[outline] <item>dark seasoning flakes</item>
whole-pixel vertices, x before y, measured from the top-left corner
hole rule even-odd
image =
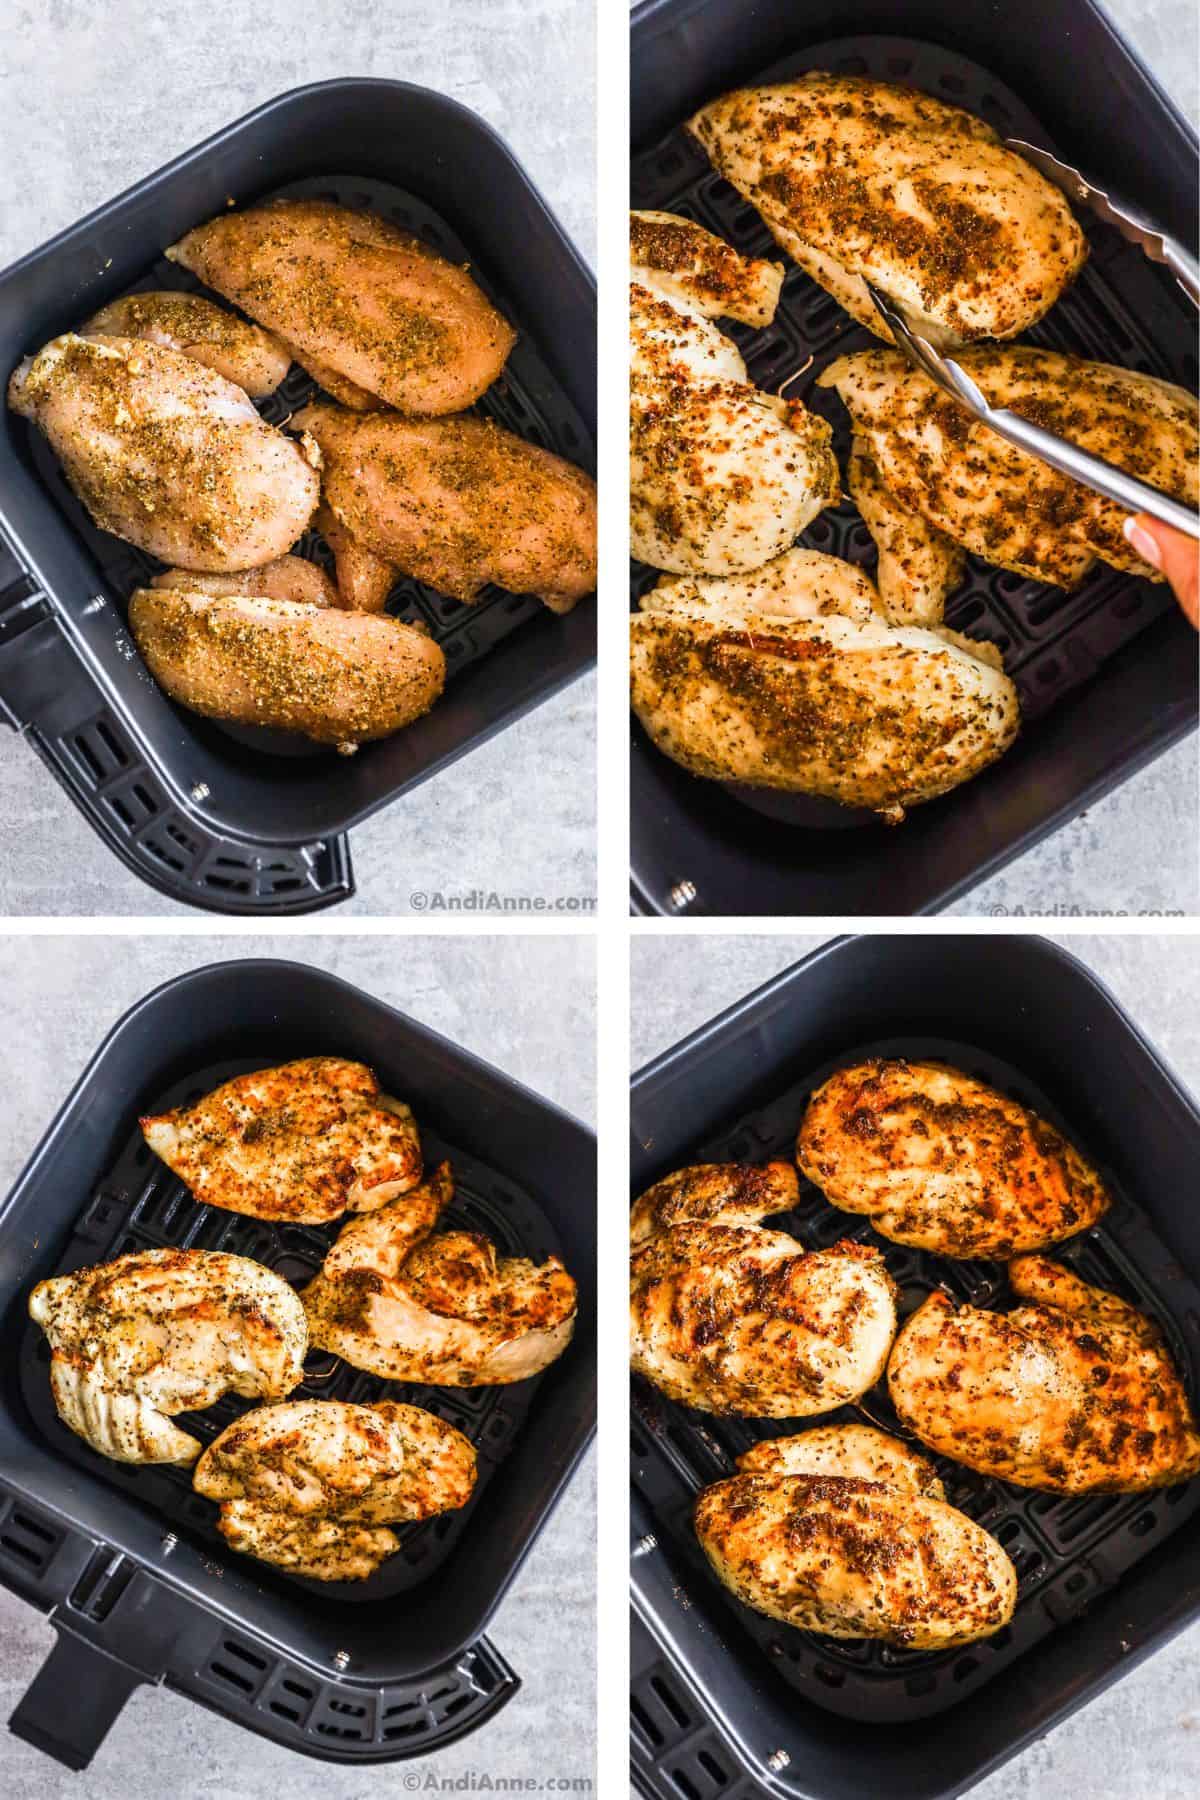
[[[1017,1567],[1020,1595],[1012,1622],[993,1637],[957,1650],[916,1652],[865,1640],[838,1640],[793,1630],[742,1605],[716,1580],[694,1537],[691,1512],[698,1489],[734,1475],[735,1458],[761,1439],[834,1423],[864,1421],[909,1441],[892,1410],[884,1381],[856,1406],[797,1420],[739,1418],[693,1412],[635,1378],[632,1421],[634,1485],[652,1515],[653,1528],[696,1599],[727,1609],[741,1631],[768,1661],[774,1677],[825,1708],[858,1720],[909,1720],[933,1715],[975,1693],[1041,1638],[1069,1624],[1082,1607],[1167,1536],[1200,1513],[1200,1481],[1148,1494],[1064,1496],[1013,1487],[931,1454],[949,1501],[997,1538]],[[1109,1289],[1145,1311],[1163,1333],[1194,1397],[1200,1385],[1200,1299],[1111,1170],[1100,1168],[1115,1202],[1100,1224],[1051,1252],[1085,1280]],[[1065,1136],[1096,1152],[1027,1078],[1006,1063],[972,1046],[929,1040],[891,1040],[846,1048],[833,1062],[797,1079],[762,1108],[676,1160],[761,1162],[791,1158],[808,1097],[837,1068],[874,1056],[940,1060],[976,1076],[1040,1114],[1051,1137]],[[992,1309],[1009,1305],[1002,1263],[948,1260],[895,1244],[876,1235],[864,1219],[835,1210],[803,1175],[797,1209],[762,1222],[795,1235],[809,1249],[825,1249],[843,1240],[880,1250],[899,1289],[902,1321],[939,1285],[961,1303]],[[852,1537],[854,1496],[843,1494]]]

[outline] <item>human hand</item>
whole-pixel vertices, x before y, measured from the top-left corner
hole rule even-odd
[[[1131,546],[1142,559],[1164,574],[1185,614],[1194,626],[1200,627],[1200,544],[1185,533],[1155,521],[1148,514],[1142,513],[1124,520],[1124,533]]]

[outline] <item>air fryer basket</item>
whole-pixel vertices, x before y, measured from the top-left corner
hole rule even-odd
[[[696,895],[683,903],[691,913],[780,912],[862,913],[880,911],[879,883],[887,882],[887,911],[932,911],[1065,817],[1019,820],[1034,783],[1051,799],[1060,780],[1087,781],[1089,800],[1107,759],[1120,758],[1104,787],[1195,726],[1195,658],[1168,588],[1101,567],[1072,595],[970,559],[967,576],[946,610],[948,625],[998,646],[1021,695],[1023,730],[1018,744],[996,768],[949,796],[915,810],[900,830],[830,803],[721,786],[689,777],[654,750],[636,723],[634,746],[633,897],[638,911],[678,911],[688,883]],[[1195,314],[1179,288],[1115,231],[1081,214],[1093,251],[1083,276],[1027,338],[1041,345],[1142,370],[1189,387],[1196,385]],[[703,83],[706,94],[746,79],[772,82],[814,67],[908,83],[967,108],[1004,134],[1053,145],[1061,111],[1044,107],[1039,120],[1005,83],[1000,45],[976,61],[961,52],[959,22],[940,19],[923,42],[906,16],[905,36],[857,35],[812,42],[820,7],[789,8],[789,26],[770,40],[787,54],[769,64]],[[751,378],[769,392],[781,387],[832,422],[839,463],[844,469],[850,436],[848,416],[835,393],[815,387],[816,378],[836,357],[878,343],[804,273],[790,263],[776,320],[764,331],[722,322],[744,353]],[[692,217],[748,255],[780,255],[762,221],[679,126],[634,152],[631,203]],[[1129,647],[1144,635],[1149,646],[1169,643],[1183,675],[1166,681],[1138,732],[1122,744],[1089,708],[1090,725],[1079,721],[1100,671],[1110,665],[1116,683],[1137,679]],[[875,549],[855,507],[848,501],[813,520],[801,542],[873,569]],[[634,24],[635,137],[648,128],[638,117],[639,23],[648,34],[688,14],[687,5],[645,7]],[[1091,738],[1095,764],[1068,772],[1061,744],[1066,720]],[[634,564],[633,599],[654,582],[658,572]],[[685,55],[680,82],[686,92],[696,74]],[[706,44],[693,60],[707,69],[712,50]]]
[[[949,1498],[1000,1540],[1018,1569],[1020,1598],[1011,1624],[991,1639],[956,1651],[921,1653],[791,1631],[742,1606],[716,1581],[694,1538],[690,1518],[697,1489],[732,1472],[735,1456],[761,1437],[803,1428],[807,1422],[722,1420],[677,1406],[639,1380],[634,1395],[635,1604],[668,1667],[634,1684],[634,1755],[651,1792],[663,1758],[677,1758],[685,1733],[668,1729],[671,1716],[730,1734],[751,1767],[776,1775],[795,1765],[793,1793],[825,1797],[863,1791],[877,1757],[897,1757],[889,1794],[949,1794],[1016,1747],[1029,1730],[1028,1701],[1053,1663],[1072,1672],[1044,1692],[1038,1731],[1103,1684],[1103,1665],[1090,1659],[1084,1624],[1162,1567],[1164,1546],[1200,1509],[1200,1480],[1148,1495],[1066,1497],[1015,1488],[937,1458]],[[1039,1043],[1040,1014],[1048,1003],[1071,1006],[1056,1035],[1093,1060],[1092,1087],[1110,1081],[1123,1093],[1139,1040],[1078,965],[1034,941],[906,940],[845,942],[803,963],[634,1078],[635,1186],[687,1160],[790,1158],[808,1094],[835,1067],[864,1054],[934,1055],[974,1072],[1044,1113],[1097,1154],[1117,1199],[1102,1224],[1054,1251],[1086,1279],[1120,1293],[1159,1320],[1194,1397],[1200,1389],[1200,1253],[1185,1263],[1172,1237],[1174,1185],[1152,1197],[1141,1165],[1144,1123],[1112,1115],[1100,1132],[1063,1060],[1064,1042]],[[901,1290],[904,1316],[937,1284],[969,1303],[1004,1306],[1008,1291],[1002,1264],[952,1262],[885,1242],[860,1220],[837,1211],[807,1182],[783,1226],[812,1248],[849,1238],[881,1248]],[[833,1742],[839,1717],[858,1722],[844,1778],[864,1786],[821,1785],[810,1766],[814,1742]],[[1178,1171],[1200,1143],[1200,1115],[1181,1097],[1183,1117],[1163,1151]],[[862,1417],[896,1429],[885,1383],[833,1419]],[[704,1100],[679,1104],[694,1082],[715,1112],[691,1140],[684,1135]],[[1153,1638],[1125,1625],[1123,1652],[1145,1652]],[[986,1685],[992,1743],[975,1703]],[[1042,981],[1057,994],[1031,1003],[1030,990]],[[1170,1084],[1153,1062],[1141,1079]],[[917,1734],[926,1756],[905,1760]],[[1200,1611],[1194,1580],[1187,1604]],[[894,994],[879,991],[885,969]]]
[[[314,1755],[372,1762],[425,1753],[483,1722],[519,1685],[504,1660],[480,1634],[586,1444],[594,1415],[593,1299],[594,1223],[577,1198],[594,1190],[591,1134],[539,1099],[390,1009],[321,973],[283,963],[236,963],[205,970],[161,988],[123,1021],[103,1046],[0,1216],[10,1340],[21,1342],[0,1418],[6,1475],[0,1478],[0,1577],[50,1613],[61,1635],[55,1653],[13,1718],[14,1730],[81,1767],[137,1681],[165,1679],[251,1727]],[[402,1548],[365,1583],[319,1584],[232,1554],[215,1528],[215,1507],[192,1491],[188,1470],[118,1465],[98,1456],[61,1424],[49,1396],[45,1339],[21,1317],[32,1281],[139,1248],[174,1244],[251,1255],[299,1285],[318,1268],[337,1228],[277,1226],[199,1205],[148,1149],[136,1127],[137,1112],[180,1103],[243,1070],[312,1050],[361,1056],[415,1106],[428,1162],[449,1155],[458,1181],[451,1221],[490,1234],[504,1251],[541,1256],[558,1249],[581,1283],[577,1340],[561,1361],[530,1382],[473,1391],[386,1383],[319,1351],[307,1358],[302,1394],[367,1403],[390,1394],[431,1409],[471,1437],[479,1458],[479,1483],[466,1509],[398,1530]],[[95,1707],[66,1722],[53,1701],[68,1663],[95,1683]],[[249,1405],[230,1397],[185,1422],[205,1443]],[[84,1147],[71,1145],[85,1119]],[[177,1030],[184,1009],[197,1021]]]
[[[491,588],[470,608],[405,579],[393,591],[388,610],[429,629],[447,657],[447,692],[429,717],[346,760],[287,734],[224,726],[173,706],[149,678],[123,624],[128,595],[161,565],[90,525],[41,435],[9,415],[0,442],[0,530],[16,548],[19,572],[10,603],[12,650],[0,659],[0,697],[109,843],[147,878],[196,904],[232,911],[310,910],[351,892],[347,854],[337,834],[416,785],[581,673],[591,660],[595,624],[586,604],[566,619],[553,618],[537,600]],[[295,91],[250,115],[1,276],[9,362],[117,295],[156,286],[197,290],[200,284],[160,256],[164,243],[225,205],[230,192],[242,203],[281,194],[316,195],[383,213],[471,270],[521,333],[505,371],[480,406],[503,425],[589,469],[594,467],[594,287],[585,268],[505,146],[473,115],[438,95],[399,83],[350,81]],[[318,390],[296,369],[260,410],[277,423]],[[126,752],[116,771],[79,753],[77,737],[98,722]],[[300,550],[328,565],[328,549],[310,532]],[[291,866],[311,838],[303,881],[288,881]]]

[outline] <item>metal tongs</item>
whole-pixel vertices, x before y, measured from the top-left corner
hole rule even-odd
[[[909,323],[900,310],[872,284],[867,284],[874,306],[911,362],[942,390],[956,399],[973,417],[1013,445],[1123,507],[1130,514],[1142,513],[1200,540],[1200,517],[1192,510],[1122,470],[1010,410],[991,407],[975,383],[955,359],[942,353]],[[1190,297],[1200,306],[1200,269],[1182,246],[1144,221],[1130,209],[1092,186],[1077,172],[1045,152],[1014,138],[1005,142],[1030,161],[1070,197],[1087,204],[1145,251],[1148,257],[1169,267]]]

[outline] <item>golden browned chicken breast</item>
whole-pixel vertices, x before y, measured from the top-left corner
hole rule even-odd
[[[492,1242],[480,1234],[461,1230],[433,1231],[439,1216],[454,1195],[450,1164],[442,1163],[422,1186],[344,1226],[319,1275],[303,1292],[312,1343],[387,1379],[455,1386],[504,1384],[531,1378],[559,1356],[572,1338],[577,1307],[576,1285],[556,1256],[537,1266],[525,1258],[501,1257]]]
[[[705,106],[688,124],[717,169],[756,208],[780,245],[859,322],[887,337],[865,286],[868,280],[902,308],[919,328],[946,345],[1017,335],[1042,317],[1081,270],[1088,246],[1064,196],[1027,162],[1006,147],[984,121],[919,91],[863,78],[814,72],[781,84],[732,92]]]
[[[1123,535],[1124,509],[1011,446],[974,420],[896,351],[876,349],[839,358],[820,375],[818,385],[837,389],[871,458],[880,482],[898,505],[988,562],[1043,582],[1073,589],[1099,561],[1151,579],[1163,578],[1138,559]],[[1023,345],[969,350],[958,359],[991,403],[1027,417],[1187,504],[1195,505],[1200,487],[1200,415],[1195,398],[1182,389],[1143,374]],[[941,605],[949,577],[938,569],[930,575],[913,570],[910,591],[917,604]]]
[[[218,1526],[233,1549],[318,1581],[367,1579],[400,1544],[389,1524],[416,1521],[464,1506],[477,1479],[474,1448],[459,1431],[423,1409],[391,1401],[364,1406],[331,1401],[306,1400],[254,1410],[225,1429],[203,1454],[193,1476],[196,1491],[220,1503]]]
[[[842,489],[828,424],[799,403],[768,394],[752,385],[738,347],[707,319],[705,299],[679,298],[679,278],[673,273],[664,291],[643,264],[630,290],[631,367],[630,414],[631,551],[640,560],[667,571],[721,576],[757,568],[785,550],[825,506],[837,503]],[[755,280],[751,264],[745,281]]]
[[[439,416],[470,406],[497,379],[517,335],[466,272],[382,218],[320,200],[286,199],[219,216],[189,233],[165,254],[284,340],[311,374],[332,392],[344,382],[350,386],[336,397],[355,403],[357,390],[410,414]]]
[[[368,1212],[417,1186],[423,1167],[417,1128],[408,1106],[382,1093],[376,1075],[363,1064],[334,1057],[313,1057],[235,1077],[191,1105],[139,1120],[148,1145],[203,1203],[248,1216],[320,1225],[349,1212]]]
[[[846,486],[878,550],[877,582],[880,602],[889,620],[898,624],[937,625],[942,622],[946,600],[963,579],[966,569],[966,553],[950,536],[896,501],[881,480],[865,438],[853,437],[846,473]]]
[[[1183,1383],[1155,1323],[1115,1296],[1088,1285],[1048,1258],[1022,1257],[1010,1264],[1009,1276],[1019,1304],[1007,1315],[956,1305],[941,1291],[932,1292],[898,1335],[887,1372],[891,1399],[902,1422],[930,1447],[982,1473],[1023,1486],[1064,1493],[1133,1492],[1173,1485],[1200,1473],[1200,1433]]]
[[[633,211],[630,215],[630,256],[632,276],[668,298],[684,302],[706,317],[729,317],[759,328],[770,324],[776,311],[784,275],[783,264],[741,256],[730,245],[694,221],[663,211]]]
[[[345,752],[391,734],[425,714],[442,692],[445,676],[444,652],[427,635],[400,621],[304,603],[239,594],[218,596],[172,588],[135,590],[129,609],[130,628],[153,676],[172,698],[196,713],[238,724],[267,726],[293,731]]]
[[[554,612],[565,613],[596,587],[596,491],[594,482],[572,464],[506,431],[490,420],[468,415],[436,420],[407,419],[392,415],[356,415],[331,405],[313,404],[296,415],[291,424],[316,438],[324,457],[324,498],[346,531],[377,558],[460,601],[471,602],[489,582],[517,593],[534,593]]]
[[[781,570],[713,583],[684,582],[651,591],[630,621],[632,705],[655,746],[696,776],[821,797],[900,820],[908,807],[936,797],[978,774],[1010,746],[1019,727],[1019,700],[994,648],[943,628],[892,625],[877,604],[868,609],[865,576],[817,553],[792,553]]]
[[[836,1208],[870,1217],[873,1227],[886,1238],[951,1257],[1003,1259],[1056,1244],[1095,1224],[1112,1203],[1098,1170],[1048,1122],[990,1086],[948,1066],[932,1062],[872,1059],[838,1071],[812,1095],[799,1133],[796,1161]]]
[[[336,604],[352,610],[374,613],[382,612],[401,572],[395,565],[382,559],[353,537],[340,522],[326,502],[321,503],[314,522],[334,556],[336,571]]]
[[[339,604],[338,590],[328,576],[315,564],[300,556],[288,555],[256,568],[235,573],[207,574],[181,569],[170,569],[154,577],[150,585],[155,589],[182,590],[193,595],[231,596],[241,595],[293,602],[313,606],[331,607]]]
[[[29,1314],[46,1334],[52,1349],[50,1379],[56,1407],[64,1423],[102,1455],[129,1463],[192,1463],[201,1450],[199,1441],[170,1422],[173,1415],[207,1408],[228,1391],[247,1398],[281,1398],[301,1382],[308,1337],[303,1309],[295,1293],[276,1273],[245,1257],[201,1250],[159,1249],[135,1252],[37,1284],[29,1299]]]
[[[850,1243],[811,1253],[783,1231],[765,1229],[755,1221],[795,1203],[796,1179],[786,1164],[771,1164],[760,1170],[736,1165],[700,1165],[671,1175],[636,1202],[632,1219],[631,1322],[633,1367],[674,1400],[713,1413],[795,1418],[827,1411],[862,1395],[881,1375],[896,1327],[895,1287],[878,1252]]]
[[[312,442],[299,443],[265,423],[243,390],[189,356],[153,343],[118,338],[84,338],[68,334],[54,340],[16,370],[9,383],[8,404],[44,431],[75,491],[96,525],[175,566],[202,571],[236,571],[258,566],[286,553],[306,527],[317,505],[319,485]]]
[[[153,291],[126,296],[101,309],[79,330],[82,337],[139,339],[177,351],[210,368],[243,389],[251,398],[261,399],[274,392],[288,374],[292,359],[289,351],[269,333],[199,295],[174,291]]]
[[[935,1651],[990,1637],[1011,1619],[1017,1595],[1017,1574],[1005,1551],[989,1533],[946,1502],[931,1467],[884,1434],[849,1425],[757,1445],[737,1461],[741,1474],[702,1490],[695,1507],[695,1533],[720,1580],[745,1604],[790,1626],[839,1638],[875,1638],[903,1648]]]

